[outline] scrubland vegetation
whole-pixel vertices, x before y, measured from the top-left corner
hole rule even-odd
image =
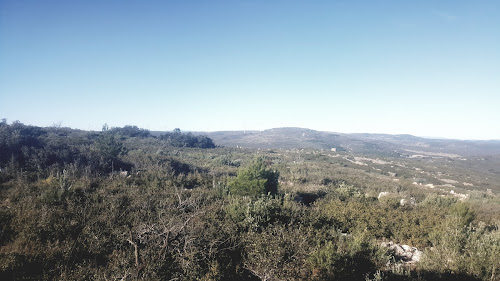
[[[0,125],[0,280],[485,280],[500,280],[500,198],[492,192],[476,190],[465,200],[412,184],[414,179],[401,176],[395,178],[371,171],[317,151],[283,149],[265,150],[218,147],[207,137],[183,133],[178,130],[155,138],[146,130],[131,126],[120,128],[103,128],[103,132],[89,132],[56,127],[42,128],[3,121]],[[407,263],[380,243],[389,241],[409,245],[424,252],[417,263]]]

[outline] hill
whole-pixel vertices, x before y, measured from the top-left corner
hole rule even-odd
[[[275,149],[279,148],[286,149],[323,149],[330,150],[334,148],[338,151],[347,151],[353,153],[387,156],[432,157],[450,157],[454,158],[472,156],[483,156],[500,155],[500,141],[474,141],[443,139],[434,139],[418,137],[410,135],[366,134],[348,134],[317,131],[304,128],[288,127],[286,128],[277,128],[261,131],[224,131],[204,133],[221,146],[269,149]]]
[[[262,131],[233,131],[205,133],[219,146],[255,149],[270,149],[286,151],[303,149],[313,154],[329,156],[331,160],[341,165],[363,171],[390,176],[398,175],[411,179],[419,184],[434,186],[445,185],[449,188],[455,188],[485,190],[489,189],[498,190],[498,181],[500,181],[500,141],[475,141],[444,139],[431,139],[408,135],[368,134],[349,134],[324,132],[301,128],[276,128]]]

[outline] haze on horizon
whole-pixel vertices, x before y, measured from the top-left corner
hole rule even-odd
[[[136,125],[150,130],[167,131],[177,128],[188,131],[259,130],[281,127],[298,127],[342,133],[381,133],[464,139],[500,139],[500,9],[500,1],[256,1],[88,1],[25,1],[5,0],[0,2],[0,117],[40,126],[60,123],[64,126],[88,130],[100,130],[104,122],[111,126]]]

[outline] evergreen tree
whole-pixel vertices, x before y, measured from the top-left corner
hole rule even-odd
[[[262,194],[277,194],[279,173],[268,168],[263,158],[258,156],[247,168],[240,169],[236,178],[229,184],[230,190],[233,194],[237,194],[249,196],[258,196]]]

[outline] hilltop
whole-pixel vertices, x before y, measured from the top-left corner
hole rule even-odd
[[[470,156],[483,156],[500,155],[500,141],[477,141],[446,139],[436,139],[426,138],[409,135],[369,134],[365,133],[355,134],[350,134],[318,131],[305,128],[287,127],[283,128],[275,128],[262,131],[229,131],[207,132],[203,133],[213,139],[215,143],[221,146],[269,149],[308,149],[320,149],[341,151],[384,156],[403,156],[422,155],[422,157],[450,157],[454,158]]]

